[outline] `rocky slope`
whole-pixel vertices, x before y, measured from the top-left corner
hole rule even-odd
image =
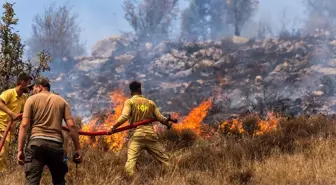
[[[122,88],[128,94],[128,81],[137,80],[143,82],[145,95],[156,101],[162,111],[177,111],[182,114],[186,114],[203,100],[211,98],[214,104],[212,109],[208,114],[208,119],[213,121],[220,118],[226,118],[232,114],[238,114],[248,111],[258,111],[262,114],[268,111],[279,111],[292,115],[307,113],[321,112],[331,114],[336,110],[334,94],[336,92],[334,80],[336,63],[336,42],[335,38],[317,33],[316,35],[308,35],[300,37],[258,40],[251,40],[241,37],[224,38],[220,41],[213,41],[190,43],[167,42],[154,46],[149,43],[137,50],[132,49],[132,43],[125,37],[116,36],[99,41],[92,49],[92,56],[76,58],[78,64],[69,73],[55,74],[50,76],[54,81],[53,86],[55,91],[65,96],[74,108],[75,114],[86,117],[100,110],[108,109],[112,103],[108,95],[111,91]]]

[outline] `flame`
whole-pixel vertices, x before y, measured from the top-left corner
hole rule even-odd
[[[205,118],[208,112],[212,105],[212,101],[210,100],[205,100],[207,101],[203,101],[199,106],[192,109],[190,113],[179,122],[181,123],[175,124],[174,123],[174,127],[175,129],[180,131],[186,129],[192,130],[194,132],[198,135],[202,134],[201,133],[201,127],[203,119]],[[172,117],[176,117],[180,116],[176,113],[174,113],[173,112]]]
[[[101,120],[97,117],[93,119],[81,129],[85,131],[104,130],[109,129],[117,120],[122,113],[123,105],[127,98],[121,89],[110,93],[110,97],[113,103],[113,113],[107,115],[105,119]],[[204,101],[198,106],[191,110],[189,114],[181,119],[180,123],[174,124],[174,128],[180,131],[186,129],[193,131],[196,135],[201,135],[202,129],[202,121],[206,116],[209,110],[212,106],[212,102],[213,101],[209,100]],[[105,136],[101,139],[108,145],[108,149],[113,151],[117,151],[121,150],[125,142],[125,137],[127,136],[127,132],[120,132],[109,136]],[[92,139],[92,138],[85,136],[80,137],[82,143],[88,144],[94,147],[98,146],[98,141]],[[162,132],[163,130],[158,123],[154,128],[156,132]],[[172,117],[179,117],[179,113],[172,113]],[[98,120],[99,121],[103,122],[97,125]],[[123,126],[127,125],[127,122],[122,125]]]
[[[96,116],[95,118],[91,120],[88,124],[82,125],[84,126],[80,129],[83,131],[94,131],[96,123],[98,120],[98,119]],[[94,147],[98,146],[97,145],[97,142],[91,137],[84,136],[80,136],[79,139],[80,143],[85,144],[89,144],[93,146]]]
[[[257,126],[256,130],[253,130],[253,135],[258,136],[258,135],[262,135],[275,129],[276,129],[279,123],[279,119],[271,113],[270,113],[267,120],[261,120],[260,117],[256,116]],[[229,121],[226,121],[220,124],[219,128],[222,132],[224,131],[228,131],[232,133],[236,133],[243,134],[247,133],[248,131],[244,129],[243,121],[242,120],[237,118],[238,119],[233,119]]]
[[[123,105],[127,98],[123,92],[122,90],[118,90],[111,93],[110,92],[110,97],[114,105],[113,108],[113,112],[115,113],[108,114],[106,118],[104,120],[103,119],[101,124],[97,125],[98,120],[99,122],[99,117],[94,118],[88,123],[83,126],[82,130],[85,131],[104,130],[106,130],[110,128],[117,120],[121,114],[122,113]],[[105,136],[103,137],[103,141],[109,146],[109,150],[118,151],[122,148],[124,143],[125,143],[125,137],[127,136],[127,132],[120,132],[109,136]],[[98,146],[98,141],[92,139],[92,137],[82,136],[80,136],[80,140],[82,144],[88,144],[94,147]],[[127,122],[122,125],[123,127],[129,123]]]
[[[118,90],[111,93],[110,92],[110,97],[114,104],[114,114],[109,114],[103,125],[106,129],[110,128],[117,120],[122,113],[123,105],[127,98],[122,90]],[[120,133],[112,134],[114,135],[104,137],[106,143],[110,145],[109,149],[114,151],[118,151],[122,148],[124,143],[125,143],[125,137],[127,136],[127,132],[118,132]],[[126,122],[120,127],[128,125],[128,122]]]
[[[113,113],[108,114],[103,120],[98,116],[94,118],[88,123],[83,126],[82,130],[84,131],[105,130],[110,128],[117,120],[122,113],[123,105],[127,98],[122,90],[118,90],[110,93],[110,97],[113,103]],[[212,100],[205,100],[198,106],[192,109],[188,115],[181,118],[179,123],[172,126],[179,131],[183,130],[188,129],[192,131],[199,136],[203,134],[203,132],[206,127],[202,127],[202,123],[213,103]],[[261,135],[277,128],[279,121],[276,116],[271,113],[268,114],[268,119],[264,120],[260,119],[260,117],[256,116],[256,121],[257,125],[256,130],[253,130],[253,135]],[[126,140],[127,132],[120,132],[109,136],[105,136],[101,138],[108,146],[108,150],[117,151],[121,150]],[[236,133],[243,134],[252,132],[244,129],[244,124],[242,119],[231,119],[233,120],[222,122],[219,126],[219,131],[228,131],[232,133]],[[93,147],[98,147],[98,141],[94,137],[80,136],[81,143],[88,144]],[[154,130],[157,132],[163,132],[164,130],[159,124],[155,125],[154,123]],[[177,118],[181,116],[177,113],[172,113],[171,116]],[[127,121],[122,126],[128,125]],[[212,128],[211,132],[215,132]],[[98,122],[102,122],[99,125]],[[211,137],[211,134],[208,136]]]

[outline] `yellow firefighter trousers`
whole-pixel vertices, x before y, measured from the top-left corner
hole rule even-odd
[[[128,143],[127,161],[125,166],[125,170],[127,174],[131,176],[135,174],[134,173],[136,165],[137,160],[140,155],[142,150],[144,149],[157,160],[164,164],[165,166],[169,166],[170,165],[169,161],[169,157],[167,153],[165,151],[162,144],[160,143],[158,139],[147,139],[143,137],[138,137],[135,136],[131,137]]]
[[[0,153],[0,173],[3,173],[6,169],[8,164],[7,163],[9,155],[9,151],[10,147],[9,149],[10,142],[12,135],[10,131],[7,136],[6,140],[2,149]],[[0,134],[0,139],[1,139],[4,133],[4,131],[1,131]]]

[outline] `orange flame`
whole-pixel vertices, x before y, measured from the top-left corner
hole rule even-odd
[[[253,135],[257,135],[256,136],[264,134],[273,130],[276,129],[279,123],[279,119],[274,116],[273,114],[269,114],[269,116],[267,120],[261,120],[258,116],[257,119],[257,124],[258,128],[257,129],[253,131]],[[238,119],[232,119],[232,120],[221,123],[219,129],[222,131],[227,130],[232,133],[236,133],[237,132],[241,134],[247,133],[248,131],[244,129],[243,122],[242,120]]]
[[[203,119],[205,118],[208,112],[212,105],[212,101],[208,100],[207,100],[205,101],[204,101],[197,107],[193,109],[192,110],[186,117],[182,118],[182,122],[181,120],[180,123],[176,124],[174,124],[174,128],[180,131],[186,129],[192,130],[194,132],[198,135],[202,134],[201,133],[201,127]],[[172,117],[178,117],[178,115],[179,114],[176,113],[172,114]]]
[[[118,118],[122,113],[123,105],[127,98],[124,94],[122,90],[111,92],[110,96],[114,105],[113,109],[115,113],[111,114],[108,114],[106,119],[99,125],[95,125],[100,118],[95,118],[91,120],[88,124],[84,125],[82,130],[87,131],[92,131],[96,128],[98,130],[104,130],[108,129],[116,122]],[[202,102],[199,106],[193,109],[187,116],[183,117],[181,122],[174,125],[174,128],[180,131],[184,129],[188,129],[194,132],[198,135],[200,135],[202,131],[202,127],[201,127],[203,119],[206,117],[208,111],[212,105],[212,100],[208,100]],[[107,149],[114,151],[119,151],[123,146],[125,142],[125,137],[127,136],[127,132],[121,132],[108,136],[104,136],[103,141],[110,147]],[[92,141],[92,138],[85,136],[81,136],[81,142],[84,143],[89,144],[94,147],[98,146],[98,141]],[[158,132],[162,130],[158,124],[153,128]],[[171,117],[179,117],[178,113],[173,113]],[[127,125],[127,122],[122,125],[123,126]]]
[[[105,129],[107,129],[111,127],[117,120],[122,113],[123,105],[123,104],[127,99],[127,98],[123,92],[122,90],[120,90],[110,93],[110,97],[112,100],[114,104],[114,114],[109,114],[103,125],[104,125]],[[125,137],[127,136],[127,132],[118,132],[120,133],[112,134],[114,135],[104,137],[106,143],[110,144],[109,150],[118,151],[122,148],[124,143],[125,143]],[[128,122],[126,122],[121,126],[125,126],[128,125]]]
[[[110,98],[111,98],[114,105],[113,109],[115,113],[111,114],[108,114],[107,118],[98,126],[96,124],[99,119],[100,118],[94,118],[88,123],[83,126],[82,130],[85,131],[94,131],[96,126],[98,131],[99,130],[106,130],[110,128],[117,120],[120,115],[121,115],[123,107],[123,103],[125,102],[127,98],[121,90],[119,90],[111,93],[110,94]],[[109,149],[114,151],[118,151],[122,148],[125,141],[124,139],[127,134],[127,132],[121,132],[108,136],[104,136],[103,138],[104,142],[108,144],[109,145]],[[96,140],[92,141],[91,137],[84,136],[80,136],[80,139],[81,143],[89,144],[94,147],[95,147],[99,144]],[[128,124],[127,122],[122,125],[123,126],[124,126]]]
[[[94,131],[94,129],[95,125],[98,120],[98,118],[95,118],[91,120],[88,124],[84,124],[82,128],[80,129],[83,131]],[[82,136],[81,137],[80,135],[79,140],[82,144],[89,144],[95,147],[96,145],[97,147],[97,143],[93,140],[92,141],[92,137]]]

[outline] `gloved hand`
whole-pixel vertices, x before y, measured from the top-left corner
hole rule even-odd
[[[178,119],[174,118],[170,118],[170,121],[174,123],[178,123]]]
[[[174,123],[177,123],[179,121],[175,118],[172,118],[170,114],[168,116],[168,121],[170,121]]]
[[[167,129],[171,129],[172,128],[172,124],[169,120],[166,126],[167,126]]]
[[[82,159],[82,156],[80,151],[77,151],[73,156],[73,162],[77,164],[81,163]]]

